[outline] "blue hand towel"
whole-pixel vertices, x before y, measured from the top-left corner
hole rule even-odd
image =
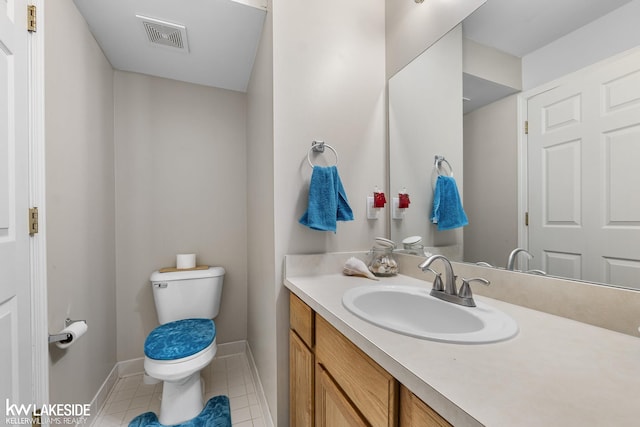
[[[347,197],[338,173],[337,166],[322,167],[314,165],[310,183],[307,210],[299,220],[299,223],[315,230],[336,232],[337,221],[349,221],[353,220],[353,214],[348,202]]]
[[[435,188],[431,221],[438,226],[438,230],[448,230],[468,225],[468,220],[460,199],[456,183],[453,177],[440,175],[437,179]]]

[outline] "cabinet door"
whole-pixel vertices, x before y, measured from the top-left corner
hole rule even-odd
[[[316,343],[316,362],[321,364],[330,374],[333,379],[373,427],[396,427],[397,420],[398,383],[393,377],[325,320],[321,316],[316,316],[316,329],[315,333]]]
[[[356,427],[360,426],[364,427],[369,425],[353,406],[334,382],[327,372],[320,364],[316,364],[316,427]]]
[[[313,310],[295,295],[296,294],[290,293],[290,329],[294,330],[305,344],[310,348],[313,349],[314,343],[314,328],[315,330],[314,320],[315,316]]]
[[[290,330],[290,420],[290,427],[312,427],[314,424],[314,355],[306,346],[293,330]]]
[[[451,427],[451,425],[430,407],[406,388],[402,385],[400,392],[400,427]]]

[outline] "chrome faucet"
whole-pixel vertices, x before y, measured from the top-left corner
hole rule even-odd
[[[456,276],[454,275],[453,268],[449,260],[445,256],[438,254],[431,256],[419,265],[419,268],[423,271],[429,270],[433,272],[429,267],[435,260],[440,259],[442,260],[445,266],[445,275],[444,290],[440,290],[449,295],[457,296],[456,281]],[[439,278],[439,274],[437,277]]]
[[[476,262],[476,265],[481,266],[494,268],[494,266],[486,262],[480,261],[481,262]]]
[[[436,254],[428,258],[418,266],[423,271],[431,271],[436,275],[430,295],[442,300],[456,304],[471,307],[476,306],[469,284],[471,282],[475,280],[489,286],[490,282],[482,278],[463,279],[463,283],[459,292],[456,288],[456,276],[454,275],[453,268],[449,260],[444,255]],[[444,286],[442,283],[441,275],[430,268],[430,266],[436,259],[441,259],[445,267],[445,277]]]
[[[510,253],[507,264],[506,269],[509,270],[514,270],[515,264],[516,258],[517,260],[517,255],[521,252],[525,253],[528,257],[530,259],[534,258],[532,254],[526,250],[522,248],[516,248]]]

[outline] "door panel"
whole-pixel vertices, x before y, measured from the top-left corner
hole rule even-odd
[[[32,402],[32,375],[31,316],[28,226],[27,222],[29,189],[28,184],[28,131],[29,127],[28,116],[28,33],[26,27],[27,3],[23,0],[0,0],[0,337],[0,402],[12,404],[28,404]],[[2,417],[0,422],[5,423],[6,419]]]
[[[629,193],[629,188],[640,189],[640,142],[640,125],[614,130],[603,135],[604,139],[605,158],[604,169],[606,184],[604,197],[606,202],[606,215],[605,225],[610,226],[640,226],[640,197],[634,197],[634,193]]]
[[[603,103],[605,114],[610,114],[622,109],[627,109],[637,107],[640,102],[640,71],[633,70],[633,64],[630,73],[614,77],[611,81],[604,82],[602,86],[605,98]]]
[[[546,133],[559,130],[581,122],[581,98],[580,94],[575,94],[567,98],[561,99],[542,108],[542,112],[544,121],[543,128],[543,132]]]
[[[364,427],[370,425],[359,413],[320,364],[316,363],[316,427]]]
[[[0,41],[0,150],[0,164],[3,166],[0,169],[0,239],[7,240],[11,231],[10,208],[13,203],[12,200],[13,187],[10,180],[10,175],[12,178],[13,172],[10,168],[11,164],[10,160],[11,154],[14,150],[15,141],[9,127],[9,113],[11,109],[13,95],[10,84],[13,78],[12,53],[6,45]]]
[[[290,427],[314,427],[314,354],[306,346],[293,330],[289,330],[290,344],[290,368],[289,372],[290,378]]]
[[[17,302],[16,298],[12,298],[0,304],[0,330],[4,335],[5,339],[0,342],[0,369],[2,381],[0,381],[0,396],[4,399],[10,398],[10,402],[17,402],[19,398],[18,394],[19,386],[18,370],[19,354],[15,351],[18,347],[17,314]]]
[[[582,258],[581,254],[556,252],[547,250],[545,250],[543,254],[543,264],[548,271],[553,271],[553,274],[563,277],[580,277],[582,273]]]
[[[545,173],[543,186],[544,222],[546,226],[560,225],[568,227],[581,225],[581,208],[582,204],[581,195],[581,140],[574,140],[552,145],[543,148],[543,169]]]
[[[530,99],[528,108],[529,120],[528,156],[529,168],[529,250],[534,257],[529,263],[529,268],[542,270],[555,275],[567,275],[564,277],[582,278],[582,270],[580,266],[580,257],[585,246],[583,234],[584,217],[583,204],[583,168],[582,161],[586,132],[584,121],[583,103],[585,97],[580,88],[573,85],[565,85]]]
[[[549,274],[612,284],[640,289],[640,209],[640,199],[637,195],[640,185],[640,49],[585,69],[550,90],[531,98],[528,102],[529,133],[527,141],[529,197],[529,250],[534,256],[528,267],[544,270]]]

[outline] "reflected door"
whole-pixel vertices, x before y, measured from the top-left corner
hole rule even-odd
[[[632,52],[590,67],[577,73],[577,77],[530,99],[528,103],[529,132],[528,136],[529,250],[534,256],[529,268],[540,268],[549,274],[636,288],[640,288],[640,179],[640,51],[636,49]]]

